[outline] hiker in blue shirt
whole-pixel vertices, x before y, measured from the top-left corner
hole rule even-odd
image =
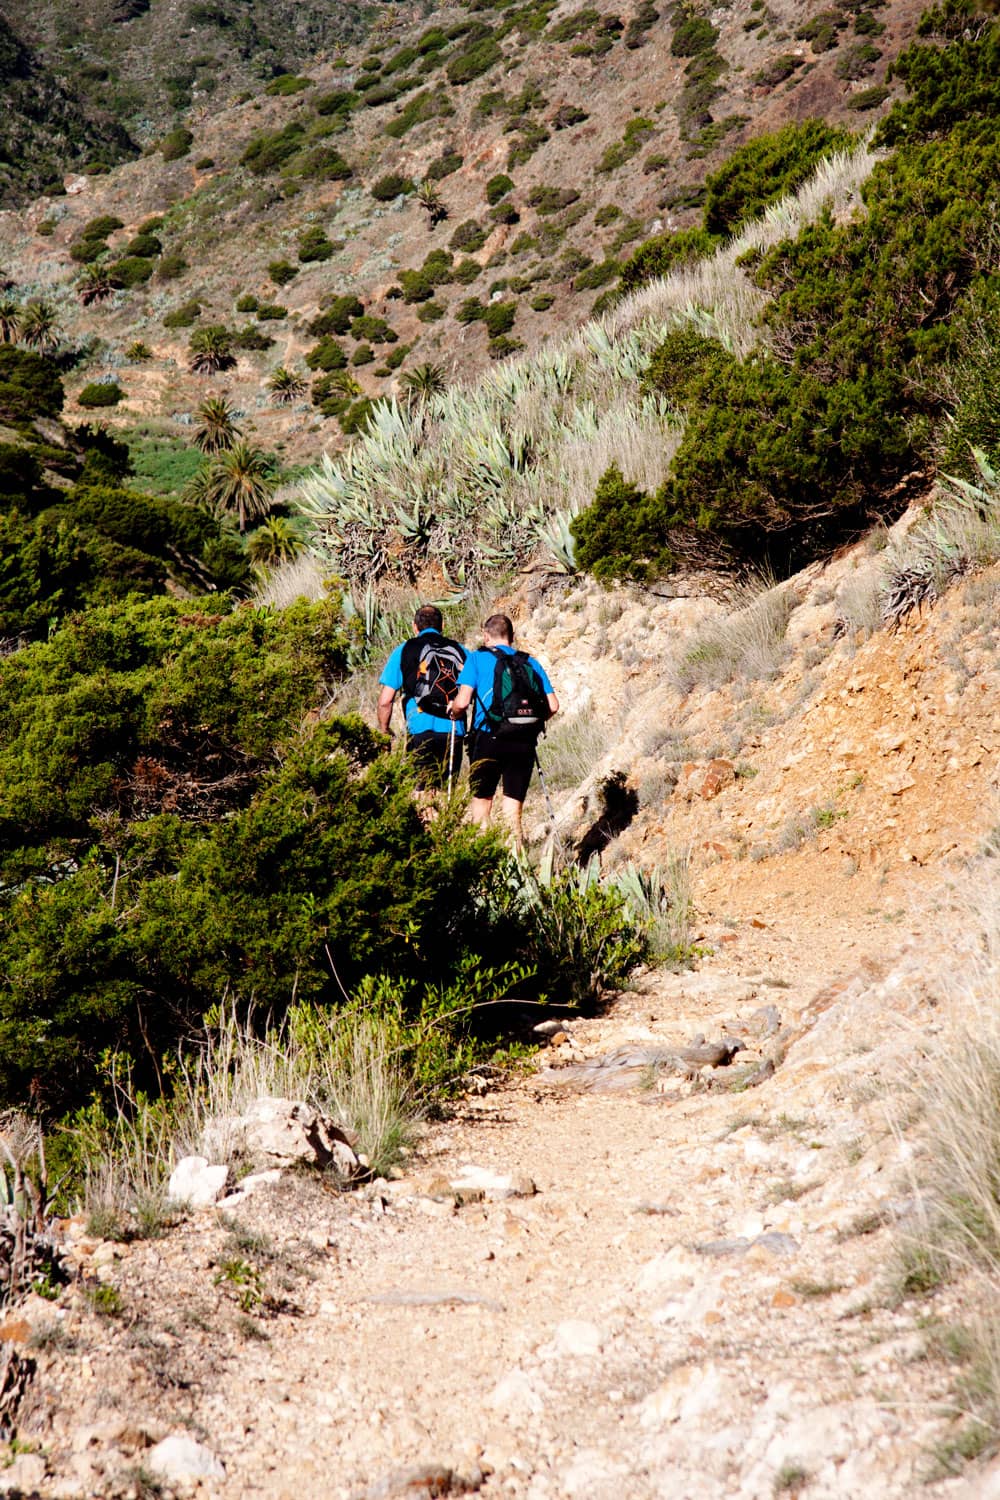
[[[494,614],[483,624],[484,647],[468,655],[460,674],[458,690],[449,707],[448,714],[461,715],[474,703],[472,726],[469,738],[471,819],[482,828],[488,824],[497,787],[502,785],[502,809],[517,848],[522,846],[522,809],[535,762],[537,741],[546,721],[558,711],[559,704],[546,671],[536,659],[515,649],[512,621],[504,614]]]
[[[457,692],[457,680],[467,655],[463,647],[442,634],[443,621],[441,611],[433,605],[420,606],[414,615],[413,637],[393,650],[380,677],[381,692],[377,708],[378,726],[384,733],[391,734],[390,724],[396,696],[401,693],[407,738],[407,751],[415,758],[422,787],[449,787],[461,764],[465,724],[465,714],[450,715],[449,708]]]

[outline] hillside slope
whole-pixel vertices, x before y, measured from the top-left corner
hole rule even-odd
[[[764,9],[741,3],[709,19],[685,10],[594,11],[541,0],[534,7],[437,10],[416,24],[395,14],[374,47],[349,49],[238,104],[217,95],[189,116],[190,137],[106,175],[73,179],[66,199],[45,201],[0,219],[0,258],[23,290],[55,299],[66,335],[85,352],[75,379],[119,376],[126,398],[108,417],[116,425],[185,423],[207,385],[187,372],[189,334],[210,323],[248,331],[238,341],[236,366],[213,381],[240,410],[251,413],[264,441],[302,459],[342,440],[329,372],[343,363],[356,395],[372,397],[397,391],[400,372],[431,362],[445,380],[468,377],[520,346],[529,349],[584,320],[636,242],[657,229],[689,226],[697,213],[706,173],[746,137],[813,115],[857,129],[877,118],[895,92],[886,72],[915,27],[919,4],[896,0],[874,12],[844,9],[823,29],[795,3]],[[163,260],[129,270],[129,287],[83,308],[72,292],[79,269],[68,252],[88,223],[107,214],[123,221],[107,243],[121,257],[140,224],[155,215]],[[266,382],[279,365],[312,382],[312,399],[274,406]],[[359,298],[367,316],[355,326],[318,315],[343,294]],[[427,181],[446,219],[422,206],[413,188]],[[335,349],[303,360],[331,328]]]

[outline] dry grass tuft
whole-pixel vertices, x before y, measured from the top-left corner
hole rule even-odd
[[[759,680],[773,677],[779,671],[787,653],[785,637],[794,602],[791,591],[784,586],[770,587],[757,585],[742,590],[735,611],[702,625],[670,670],[672,685],[684,695],[697,685],[715,686],[731,680]]]

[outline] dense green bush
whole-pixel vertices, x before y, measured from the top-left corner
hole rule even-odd
[[[125,255],[147,259],[159,257],[162,252],[162,243],[155,234],[148,232],[139,232],[128,244],[125,249]]]
[[[293,280],[298,273],[298,267],[285,259],[269,262],[268,273],[271,280],[277,287],[283,287]]]
[[[671,42],[671,54],[679,58],[690,58],[713,49],[719,33],[707,17],[700,15],[688,6],[680,5],[676,8],[673,34]]]
[[[767,206],[797,189],[815,171],[818,161],[850,145],[851,135],[846,131],[817,120],[789,123],[778,132],[757,138],[738,148],[718,170],[706,178],[704,227],[710,234],[734,237],[746,223],[760,215]]]
[[[486,184],[486,195],[487,201],[491,206],[496,204],[515,188],[513,179],[504,173],[493,174]]]
[[[358,95],[354,91],[346,89],[338,89],[326,92],[316,97],[312,105],[319,116],[346,116],[358,101]]]
[[[256,310],[256,315],[259,321],[281,321],[288,317],[288,308],[280,304],[269,303],[271,304],[261,304]]]
[[[347,355],[335,339],[325,334],[314,347],[305,354],[305,363],[310,369],[330,372],[345,368],[347,363]]]
[[[156,260],[134,255],[128,255],[112,263],[109,268],[109,275],[113,278],[115,285],[123,289],[130,289],[146,283],[152,276],[156,268]]]
[[[423,270],[405,270],[400,273],[399,281],[402,289],[404,300],[409,303],[418,303],[429,300],[433,294],[434,282]]]
[[[474,252],[484,246],[487,236],[486,231],[474,220],[470,219],[462,222],[454,231],[449,242],[452,249],[457,251]]]
[[[278,131],[261,133],[253,137],[240,158],[241,164],[245,165],[256,175],[265,175],[275,172],[289,160],[304,144],[305,129],[301,122],[293,121]]]
[[[265,91],[269,96],[286,97],[292,96],[302,92],[310,87],[310,79],[290,74],[281,74],[269,82]]]
[[[652,121],[642,116],[637,116],[627,123],[622,140],[607,147],[597,165],[597,171],[604,173],[616,170],[636,155],[654,132],[655,127]]]
[[[77,404],[85,408],[95,408],[115,406],[124,398],[125,393],[116,382],[91,382],[84,386],[77,397]]]
[[[167,162],[178,160],[189,154],[194,138],[191,131],[181,126],[168,133],[159,144],[163,160]]]
[[[611,466],[599,481],[592,504],[571,521],[578,566],[605,582],[622,577],[644,577],[665,569],[673,560],[658,537],[661,527],[645,493],[626,481],[617,466]]]
[[[386,202],[414,191],[415,185],[411,179],[398,173],[390,173],[384,175],[371,185],[370,191],[373,198],[379,202]]]
[[[58,416],[64,405],[64,390],[57,366],[47,357],[6,344],[0,344],[0,417],[14,424],[31,423],[36,417],[51,418]]]
[[[162,321],[165,328],[171,329],[191,327],[200,316],[201,306],[197,300],[190,300],[165,315]]]
[[[426,179],[433,182],[442,180],[456,171],[463,165],[464,157],[455,149],[444,151],[429,163],[426,174]]]
[[[457,85],[463,85],[481,76],[500,61],[503,57],[503,51],[493,36],[484,36],[464,52],[457,54],[446,66],[445,70],[450,83]]]
[[[399,113],[384,127],[385,134],[391,138],[400,139],[414,126],[425,121],[454,114],[454,109],[450,102],[446,91],[442,89],[427,90],[421,91],[410,98]]]
[[[643,243],[624,264],[621,273],[620,286],[623,291],[630,291],[649,281],[666,275],[672,270],[692,263],[712,253],[719,243],[718,237],[701,229],[688,229],[659,235]]]
[[[375,344],[394,343],[398,341],[398,336],[389,324],[383,319],[372,315],[362,314],[352,320],[350,328],[351,336],[358,340],[365,340]]]
[[[330,334],[345,334],[349,331],[352,321],[364,314],[364,305],[354,294],[342,294],[334,297],[324,302],[319,313],[309,323],[308,330],[313,336],[320,337]]]
[[[158,279],[167,281],[177,279],[188,269],[188,264],[179,252],[171,252],[162,256],[157,263],[156,275]]]
[[[311,226],[300,235],[298,243],[298,253],[300,261],[304,263],[312,263],[325,261],[331,258],[334,252],[334,247],[323,229],[319,226]]]

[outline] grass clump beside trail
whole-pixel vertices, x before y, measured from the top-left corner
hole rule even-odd
[[[1000,863],[995,852],[979,860],[953,903],[952,919],[960,923],[959,951],[931,979],[946,1021],[944,1035],[923,1063],[914,1087],[922,1108],[923,1148],[916,1167],[921,1211],[916,1227],[900,1232],[898,1276],[900,1294],[909,1297],[930,1295],[951,1278],[963,1285],[962,1305],[971,1311],[962,1335],[950,1412],[953,1424],[935,1452],[938,1471],[955,1472],[968,1460],[996,1451],[1000,1441],[1000,1193],[1000,1028],[995,1001],[1000,983]]]

